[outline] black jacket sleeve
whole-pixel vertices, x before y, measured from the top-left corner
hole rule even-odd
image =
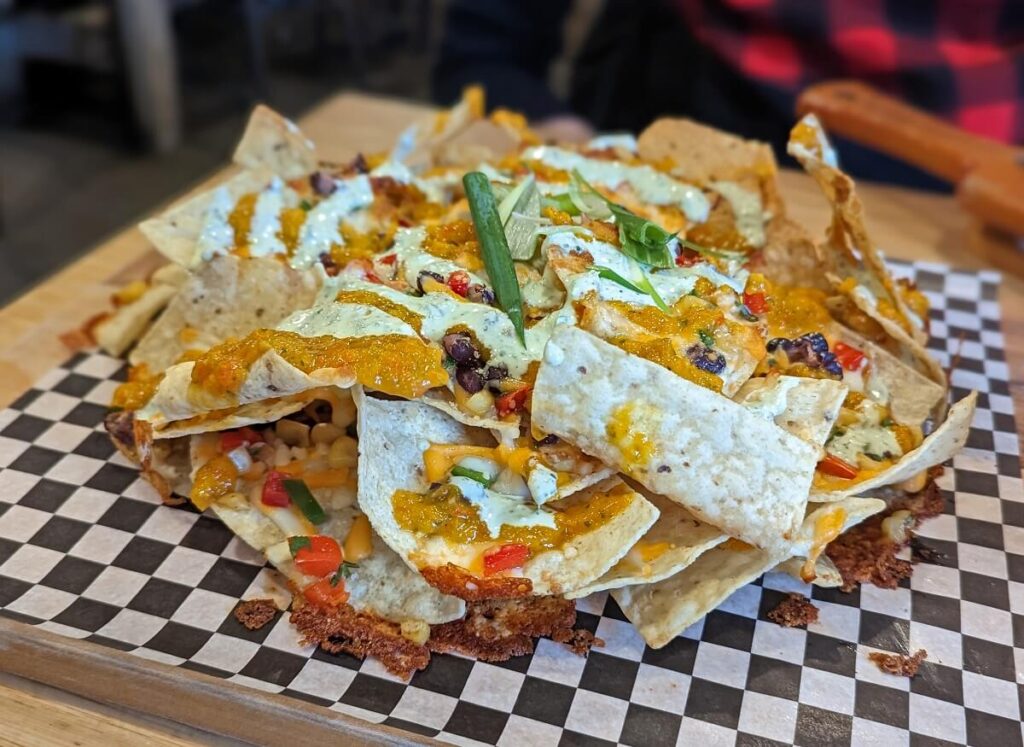
[[[499,106],[521,111],[533,120],[569,111],[569,107],[554,96],[547,86],[548,68],[561,50],[563,24],[570,8],[570,0],[452,0],[448,5],[442,42],[433,72],[433,99],[440,104],[448,105],[456,100],[466,85],[480,82],[486,89],[488,108]]]

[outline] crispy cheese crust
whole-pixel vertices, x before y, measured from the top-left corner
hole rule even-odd
[[[868,654],[870,660],[883,672],[897,676],[914,677],[917,673],[921,663],[927,656],[926,650],[921,649],[912,655],[881,653],[883,652],[872,652]]]
[[[898,510],[910,511],[914,521],[913,528],[917,528],[923,520],[943,513],[943,497],[935,482],[933,473],[924,489],[918,493],[896,499],[887,510],[872,517],[844,533],[829,545],[826,551],[828,556],[835,564],[843,578],[842,590],[848,592],[863,583],[870,583],[876,586],[889,589],[896,588],[901,580],[912,575],[912,564],[896,556],[905,545],[893,542],[885,532],[882,525],[885,519]]]
[[[443,593],[458,597],[468,601],[477,601],[520,598],[531,596],[533,582],[529,579],[514,577],[503,577],[481,578],[475,576],[455,565],[450,563],[445,566],[439,567],[424,568],[419,571],[426,581]]]
[[[240,602],[234,610],[234,615],[238,622],[249,630],[258,630],[268,624],[277,616],[278,608],[272,599],[253,599]]]
[[[806,626],[818,620],[819,610],[804,595],[797,593],[789,593],[786,599],[782,601],[773,609],[767,613],[769,619],[784,627]]]

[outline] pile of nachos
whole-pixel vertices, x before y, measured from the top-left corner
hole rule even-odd
[[[98,344],[132,364],[106,421],[107,431],[167,502],[210,512],[278,569],[282,583],[271,596],[307,643],[360,657],[373,656],[401,677],[427,666],[432,652],[458,652],[494,662],[529,653],[542,635],[584,654],[598,640],[576,625],[575,599],[607,590],[650,647],[661,648],[743,585],[774,569],[826,587],[849,583],[833,551],[860,522],[877,522],[897,550],[914,516],[896,508],[932,490],[939,466],[965,444],[976,396],[948,405],[946,372],[926,351],[929,304],[913,284],[892,278],[867,229],[861,203],[817,119],[808,115],[793,128],[788,150],[820,186],[833,214],[826,237],[818,241],[785,215],[772,149],[683,119],[659,119],[639,136],[605,135],[579,146],[544,143],[512,111],[485,112],[481,91],[470,89],[454,108],[410,125],[389,153],[363,154],[346,164],[325,163],[294,124],[265,107],[256,108],[236,152],[234,176],[140,224],[145,237],[171,262],[117,294],[114,310],[90,328]]]

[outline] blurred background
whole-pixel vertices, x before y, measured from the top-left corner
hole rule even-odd
[[[260,100],[295,118],[330,94],[347,88],[412,99],[428,98],[431,59],[443,3],[421,0],[0,0],[0,303],[7,300],[112,233],[148,214],[154,207],[226,164],[252,105]]]
[[[380,95],[451,104],[468,83],[483,82],[489,105],[523,110],[547,137],[582,140],[596,131],[638,131],[660,114],[686,114],[724,129],[771,142],[780,153],[794,117],[795,99],[810,83],[839,78],[860,79],[975,134],[1010,144],[1024,141],[1024,0],[500,0],[0,0],[0,304],[226,163],[252,105],[260,100],[294,119],[336,91],[357,89]],[[854,176],[932,189],[947,189],[940,181],[866,148],[841,142],[844,165]]]

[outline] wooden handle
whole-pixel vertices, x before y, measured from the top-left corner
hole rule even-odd
[[[828,131],[868,146],[906,162],[948,181],[959,182],[971,170],[983,163],[1014,161],[1022,151],[994,141],[967,133],[937,118],[908,105],[865,84],[853,81],[833,81],[815,85],[805,90],[798,99],[797,108],[801,115],[812,112],[818,116]]]

